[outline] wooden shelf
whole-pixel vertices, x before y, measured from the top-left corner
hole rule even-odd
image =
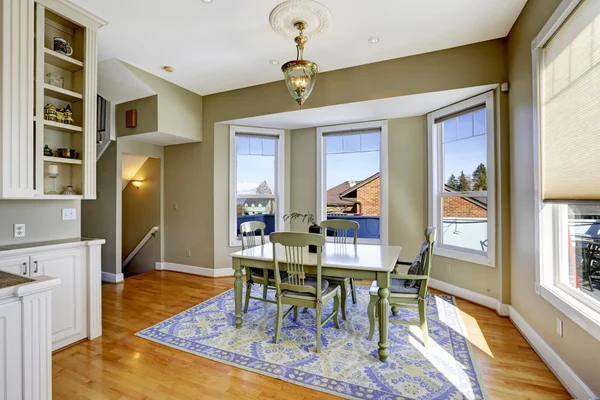
[[[39,194],[41,195],[36,195],[35,199],[54,200],[79,200],[83,199],[83,195],[72,195],[50,194]]]
[[[47,48],[44,48],[44,60],[45,62],[61,69],[66,70],[71,72],[75,72],[83,69],[83,62],[57,52]]]
[[[69,164],[80,165],[82,164],[82,160],[76,159],[71,159],[67,158],[57,157],[44,156],[43,158],[44,162],[49,162],[58,163]]]
[[[54,130],[70,133],[80,133],[83,131],[82,127],[56,122],[55,121],[43,120],[43,122],[44,126]]]
[[[62,88],[61,88],[45,83],[44,86],[44,95],[69,102],[74,102],[81,101],[83,98],[82,94],[78,93]]]

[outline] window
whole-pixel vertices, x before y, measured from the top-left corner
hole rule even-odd
[[[318,188],[317,217],[318,221],[333,219],[353,220],[359,223],[358,238],[361,243],[387,243],[387,237],[387,189],[387,156],[381,149],[387,149],[387,121],[376,121],[372,122],[317,128],[317,160]]]
[[[532,44],[532,52],[534,71],[534,158],[536,239],[536,292],[600,341],[600,180],[597,170],[597,155],[600,150],[600,99],[598,95],[600,86],[600,31],[597,27],[600,16],[600,2],[572,0],[562,2]]]
[[[230,169],[231,173],[230,182],[230,246],[240,246],[239,227],[242,223],[250,221],[258,221],[266,223],[265,236],[277,230],[282,230],[283,184],[283,146],[284,138],[282,130],[255,128],[250,128],[230,126]]]
[[[494,151],[493,92],[489,92],[434,112],[428,115],[429,147],[429,223],[438,228],[436,243],[435,254],[490,266],[494,265]]]

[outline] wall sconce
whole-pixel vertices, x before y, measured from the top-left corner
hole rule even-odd
[[[135,186],[138,190],[142,184],[143,181],[141,180],[132,180],[131,182],[133,186]]]

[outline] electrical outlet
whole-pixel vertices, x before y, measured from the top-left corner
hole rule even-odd
[[[561,319],[557,318],[556,319],[556,328],[557,334],[561,337],[563,337],[563,323]]]
[[[21,238],[25,237],[25,224],[14,224],[14,238]]]
[[[191,249],[187,249],[186,252],[186,257],[189,257],[187,258],[191,257]]]
[[[62,219],[63,221],[68,220],[76,220],[76,209],[74,208],[64,208],[66,209],[62,209]]]

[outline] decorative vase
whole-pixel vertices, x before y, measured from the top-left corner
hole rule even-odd
[[[61,194],[66,195],[77,195],[77,194],[74,190],[72,186],[68,185],[70,186],[67,186],[65,191]]]
[[[308,229],[309,233],[320,234],[321,234],[321,228],[319,225],[315,224],[312,225],[308,227],[310,228]],[[313,245],[309,245],[309,253],[317,253],[317,246]]]

